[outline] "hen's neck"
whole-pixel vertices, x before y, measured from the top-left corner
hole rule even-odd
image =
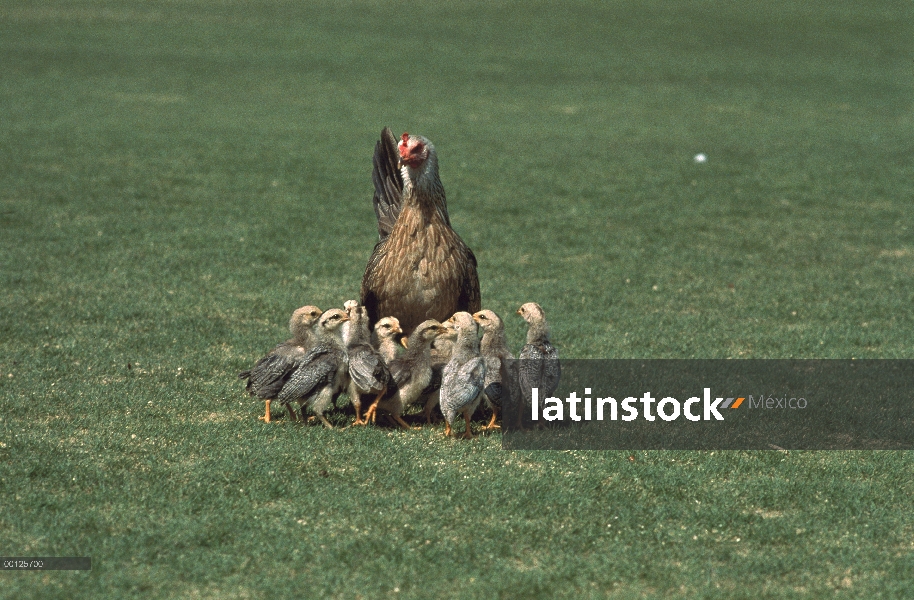
[[[403,210],[414,209],[419,209],[427,221],[436,216],[445,223],[449,224],[449,220],[444,189],[439,177],[437,159],[432,153],[425,162],[417,169],[404,165],[401,170],[404,182],[403,199]]]

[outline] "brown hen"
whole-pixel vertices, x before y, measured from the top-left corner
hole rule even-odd
[[[367,307],[371,325],[383,316],[392,315],[398,318],[404,333],[408,335],[422,322],[431,319],[442,321],[459,311],[477,312],[481,306],[476,257],[450,225],[444,190],[439,177],[437,156],[433,145],[427,138],[404,133],[399,145],[388,127],[384,128],[375,149],[373,179],[375,188],[374,205],[378,224],[379,240],[369,260],[361,285],[361,304]]]

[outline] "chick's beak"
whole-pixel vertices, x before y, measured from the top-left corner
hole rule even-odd
[[[408,349],[408,338],[407,336],[403,336],[400,340],[401,345],[405,348]]]

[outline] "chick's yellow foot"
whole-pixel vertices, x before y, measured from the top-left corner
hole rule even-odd
[[[363,419],[361,412],[361,407],[357,405],[356,408],[356,417],[352,425],[367,425],[367,416]]]
[[[493,414],[488,424],[482,428],[483,431],[487,431],[495,429],[501,429],[500,425],[496,424],[497,413],[493,411]]]
[[[366,423],[370,420],[372,423],[376,423],[376,414],[377,406],[378,402],[376,401],[365,411],[364,419]]]

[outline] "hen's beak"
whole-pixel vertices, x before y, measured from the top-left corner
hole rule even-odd
[[[408,349],[408,338],[409,337],[405,336],[400,339],[400,341],[401,345],[405,348]]]
[[[521,315],[523,314],[521,310],[522,309],[518,309],[516,312],[516,314]]]

